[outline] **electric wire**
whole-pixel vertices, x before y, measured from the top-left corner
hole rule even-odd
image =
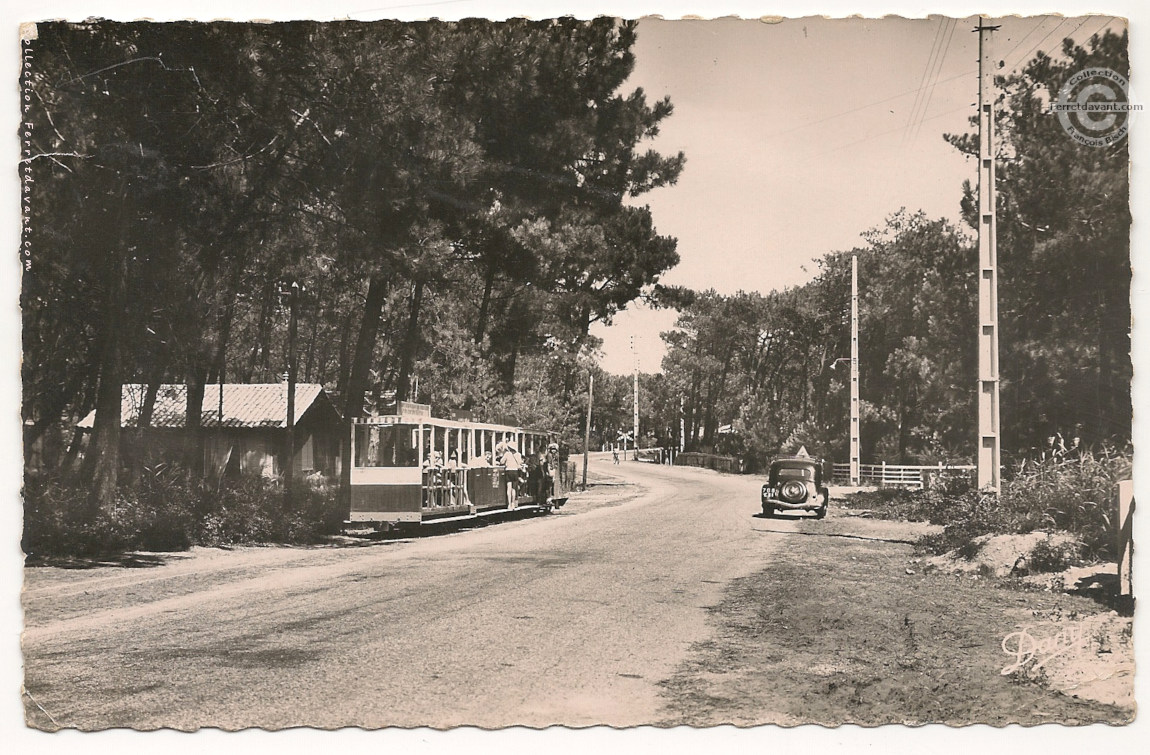
[[[852,146],[902,130],[902,126],[885,131],[880,132],[815,155],[815,157],[819,157],[837,152]],[[971,105],[967,104],[927,118],[923,121],[932,121],[961,111],[970,109]]]
[[[1063,18],[1052,30],[1036,44],[1027,51],[1011,68],[1017,67],[1018,63],[1028,59],[1030,55],[1042,45],[1067,21],[1072,19],[1067,18]]]
[[[946,45],[939,59],[937,69],[935,73],[931,84],[926,96],[922,111],[911,135],[911,142],[916,141],[920,132],[923,121],[926,115],[929,111],[929,106],[938,82],[938,78],[942,70],[957,27],[958,19],[953,19],[951,26],[950,34],[947,40]]]
[[[943,30],[949,20],[944,17],[939,19],[939,24],[935,31],[930,52],[916,91],[916,96],[908,116],[904,132],[904,141],[912,126],[915,115],[928,79],[935,58],[941,46],[941,40],[944,35]]]
[[[871,102],[806,123],[784,130],[768,134],[763,138],[771,138],[788,134],[805,129],[879,105],[888,103],[919,91],[921,90],[916,88],[883,98],[883,99]],[[939,81],[939,85],[978,73],[976,69],[972,69]]]

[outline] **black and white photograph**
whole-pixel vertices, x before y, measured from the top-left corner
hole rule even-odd
[[[690,6],[500,7],[466,0],[390,7],[191,8],[20,7],[7,28],[20,53],[6,110],[20,146],[10,145],[11,293],[10,424],[12,705],[30,743],[84,749],[91,731],[357,730],[381,748],[395,730],[535,738],[531,749],[602,747],[578,732],[648,732],[638,747],[677,751],[709,731],[759,751],[816,728],[823,744],[861,745],[872,732],[952,736],[1012,749],[1057,740],[1080,751],[1135,724],[1135,448],[1146,433],[1135,368],[1146,310],[1145,255],[1135,253],[1138,122],[1145,107],[1132,61],[1145,32],[1129,8],[930,6],[896,15],[870,4],[806,10],[742,3],[738,12]]]

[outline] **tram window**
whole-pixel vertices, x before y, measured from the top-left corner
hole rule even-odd
[[[413,427],[409,425],[365,425],[356,426],[356,467],[412,467],[417,465],[416,446],[412,439],[417,437],[413,432]]]

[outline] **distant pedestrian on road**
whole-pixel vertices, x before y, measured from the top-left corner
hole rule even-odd
[[[619,451],[617,447],[613,447],[612,451],[613,457],[613,463],[617,465],[620,463]]]

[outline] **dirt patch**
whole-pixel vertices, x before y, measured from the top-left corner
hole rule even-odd
[[[672,677],[662,682],[667,725],[845,724],[940,723],[954,724],[1126,723],[1133,719],[1132,697],[1112,693],[1105,702],[1074,698],[1089,681],[1108,675],[1132,695],[1132,677],[1120,679],[1108,661],[1097,662],[1098,646],[1078,643],[1074,662],[1082,680],[1065,694],[1051,688],[1051,673],[1003,671],[1019,658],[1003,653],[1003,640],[1024,626],[1048,639],[1059,631],[1051,616],[1069,625],[1092,616],[1110,616],[1087,598],[1053,592],[1023,592],[996,587],[981,578],[923,571],[912,561],[913,547],[896,541],[907,535],[905,522],[885,538],[877,522],[867,521],[866,539],[848,538],[850,523],[845,519],[800,523],[798,533],[768,532],[763,536],[786,539],[772,567],[731,584],[723,601],[712,609],[713,638],[695,645]],[[1119,640],[1108,648],[1115,658],[1128,658],[1128,648]],[[1083,632],[1073,628],[1064,645]],[[1058,640],[1050,640],[1047,649],[1058,650]]]
[[[1074,697],[1104,703],[1133,711],[1135,703],[1133,695],[1134,662],[1132,636],[1132,618],[1119,616],[1117,612],[1082,615],[1072,612],[1067,614],[1057,607],[1051,611],[1033,611],[1034,621],[1018,626],[1003,642],[1003,651],[1009,651],[1009,661],[1002,671]]]
[[[1024,534],[984,535],[971,540],[969,546],[926,560],[929,566],[950,572],[963,573],[977,573],[986,576],[1005,577],[1018,572],[1026,573],[1030,567],[1028,561],[1040,543],[1049,548],[1072,549],[1077,548],[1077,541],[1070,533],[1034,531]]]

